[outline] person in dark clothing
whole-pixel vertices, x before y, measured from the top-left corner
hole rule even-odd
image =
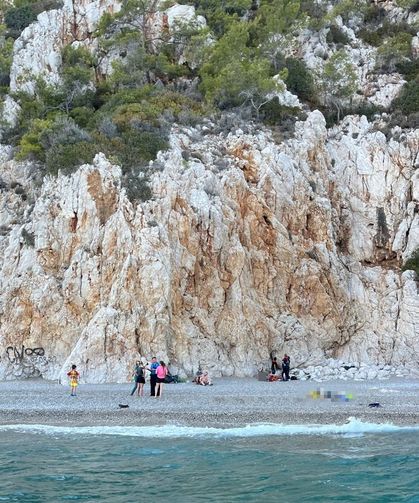
[[[138,396],[144,396],[144,393],[143,388],[145,383],[144,368],[144,367],[140,361],[137,361],[134,370],[133,374],[135,383],[133,388],[131,392],[131,396],[134,395],[135,391],[138,390]]]
[[[290,357],[286,354],[284,354],[284,358],[282,360],[282,379],[283,381],[287,381],[291,378],[289,377],[290,365]]]
[[[155,396],[155,391],[157,380],[156,368],[160,365],[156,357],[153,357],[150,366],[148,370],[150,371],[150,396]]]
[[[277,359],[275,356],[272,360],[271,369],[271,374],[276,374],[276,372],[280,370],[279,363],[278,365]]]

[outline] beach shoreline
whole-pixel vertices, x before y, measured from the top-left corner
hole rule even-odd
[[[77,397],[71,397],[69,388],[56,383],[40,380],[10,381],[0,382],[0,425],[28,425],[33,424],[76,427],[91,426],[146,426],[167,425],[229,428],[265,423],[284,424],[344,424],[352,417],[365,422],[413,426],[419,426],[419,379],[395,378],[365,381],[337,381],[317,382],[311,381],[261,382],[251,378],[222,378],[214,380],[214,385],[205,387],[189,383],[165,385],[162,398],[149,397],[149,384],[145,386],[145,397],[129,396],[133,383],[119,384],[80,384]],[[381,407],[368,407],[372,403],[379,403]],[[120,409],[119,404],[129,405]]]

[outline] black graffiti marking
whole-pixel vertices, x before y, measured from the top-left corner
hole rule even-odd
[[[34,355],[37,356],[44,356],[45,354],[44,348],[40,347],[36,347],[38,348],[26,348],[25,351],[25,355],[30,356]]]
[[[11,363],[18,363],[22,361],[24,352],[24,346],[22,346],[22,350],[20,354],[19,351],[16,347],[17,346],[10,346],[8,347],[7,347],[6,351],[8,358]],[[10,351],[12,351],[12,356],[11,358]]]
[[[12,362],[12,358],[11,360],[9,352],[11,349],[13,352],[13,348],[14,347],[10,346],[8,348],[7,346],[6,353],[8,358],[10,362]]]
[[[45,352],[44,348],[40,347],[32,348],[26,348],[22,345],[20,350],[15,346],[10,346],[6,348],[6,353],[8,357],[10,363],[21,363],[25,355],[28,356],[44,356]]]

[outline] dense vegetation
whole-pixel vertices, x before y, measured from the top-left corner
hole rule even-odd
[[[405,262],[403,265],[402,270],[404,271],[409,270],[413,270],[419,278],[419,248],[417,248],[412,254]]]
[[[17,146],[19,159],[31,158],[45,166],[48,173],[55,174],[60,169],[69,173],[81,163],[91,161],[95,153],[102,151],[122,166],[126,186],[132,199],[147,199],[150,195],[147,183],[149,161],[155,158],[158,151],[167,147],[169,130],[173,123],[195,124],[204,116],[220,114],[225,110],[247,115],[278,128],[286,118],[297,116],[298,111],[280,105],[275,96],[283,90],[285,83],[290,91],[297,95],[306,108],[320,107],[330,123],[349,113],[373,114],[379,110],[357,99],[356,69],[346,49],[352,43],[339,21],[359,20],[358,36],[378,50],[376,73],[400,71],[407,82],[400,95],[393,103],[390,112],[403,115],[408,126],[418,119],[419,108],[418,61],[412,57],[411,41],[417,27],[389,22],[382,8],[365,0],[347,0],[332,3],[331,10],[313,0],[200,0],[179,2],[194,6],[198,15],[205,16],[207,25],[203,27],[197,22],[184,23],[156,34],[150,21],[156,13],[157,0],[124,0],[121,11],[113,16],[107,14],[102,17],[96,33],[98,48],[93,54],[80,44],[67,46],[62,52],[61,85],[52,88],[39,78],[34,96],[20,92],[13,96],[22,108],[17,128],[8,132],[8,140]],[[13,39],[43,10],[58,7],[56,0],[17,0],[14,5],[0,4],[4,23],[0,30],[0,94],[8,91]],[[326,29],[330,53],[326,55],[323,69],[318,72],[310,71],[303,59],[287,54],[287,47],[296,45],[296,36],[304,29],[315,30]],[[412,10],[419,9],[419,1],[399,0],[401,7]],[[109,75],[103,69],[103,61],[111,62],[112,71]],[[166,8],[175,2],[167,2]]]

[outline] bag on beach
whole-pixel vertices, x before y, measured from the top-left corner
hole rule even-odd
[[[165,383],[178,383],[178,375],[175,375],[167,374],[165,378]]]

